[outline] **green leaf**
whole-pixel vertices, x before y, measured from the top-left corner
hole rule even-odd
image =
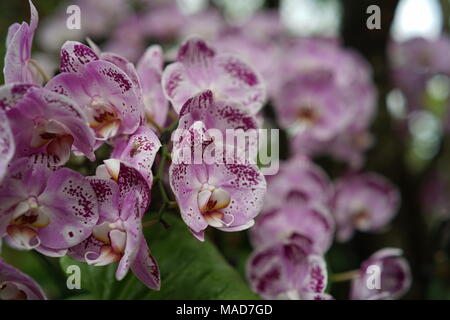
[[[231,267],[212,243],[207,240],[203,243],[199,242],[191,235],[186,226],[180,219],[166,214],[165,219],[170,226],[167,230],[159,223],[145,230],[147,241],[160,267],[162,280],[160,291],[151,290],[146,287],[130,272],[122,282],[115,281],[114,275],[116,264],[105,267],[92,267],[85,264],[76,262],[67,257],[61,258],[61,264],[65,271],[70,264],[75,264],[81,267],[81,284],[83,289],[89,292],[92,297],[98,299],[259,299],[248,287],[237,271]]]

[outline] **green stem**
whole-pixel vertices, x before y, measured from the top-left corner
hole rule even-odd
[[[161,134],[164,130],[161,126],[157,123],[156,122],[151,115],[146,115],[147,122],[153,126],[154,127],[155,127],[157,131]]]
[[[352,270],[350,271],[344,272],[331,275],[330,280],[333,282],[342,282],[351,280],[358,276],[359,272],[359,270]]]
[[[37,62],[38,61],[32,60],[34,59],[29,59],[28,62],[30,62],[36,70],[42,77],[44,79],[45,83],[48,83],[50,80],[50,78],[43,69]]]

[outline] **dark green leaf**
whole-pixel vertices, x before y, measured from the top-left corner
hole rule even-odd
[[[157,224],[145,230],[147,240],[151,249],[159,264],[162,277],[161,291],[153,291],[146,287],[130,273],[123,281],[117,282],[114,278],[115,265],[104,267],[91,267],[82,263],[78,263],[67,257],[61,258],[61,264],[65,270],[69,264],[78,264],[82,271],[82,288],[90,293],[92,297],[99,299],[254,299],[258,298],[248,287],[237,271],[229,265],[211,242],[206,241],[202,243],[196,240],[187,229],[186,225],[178,218],[166,215],[165,219],[170,225],[170,229],[165,229],[161,224]]]

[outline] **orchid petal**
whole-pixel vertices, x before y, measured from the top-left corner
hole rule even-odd
[[[51,221],[49,225],[39,231],[39,234],[43,244],[49,248],[58,249],[71,247],[86,239],[92,233],[92,229],[95,225],[99,217],[98,212],[98,207],[96,195],[88,180],[78,173],[63,167],[50,176],[45,190],[38,198],[42,210],[49,216]]]
[[[155,259],[152,255],[144,238],[142,238],[139,247],[137,254],[134,261],[131,265],[131,269],[138,279],[140,280],[148,287],[155,290],[159,290],[161,281],[159,268]]]
[[[66,41],[61,48],[60,57],[61,60],[60,65],[60,72],[83,73],[85,65],[92,61],[95,61],[99,59],[96,53],[92,49],[85,45],[79,42],[75,41]]]
[[[115,148],[111,156],[120,160],[136,168],[146,179],[150,187],[152,184],[153,177],[151,169],[155,158],[158,151],[161,146],[159,139],[153,131],[145,126],[141,126],[134,134],[130,136],[127,142],[123,142],[122,144]]]
[[[13,135],[10,127],[9,122],[4,112],[0,110],[0,184],[3,179],[5,175],[8,166],[14,155],[15,151],[15,144]]]

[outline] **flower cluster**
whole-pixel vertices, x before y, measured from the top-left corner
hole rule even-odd
[[[152,166],[162,145],[160,138],[178,127],[173,136],[174,145],[171,153],[175,155],[200,143],[202,156],[207,149],[215,149],[219,142],[208,136],[208,129],[258,129],[256,115],[263,105],[265,98],[265,87],[259,74],[249,65],[238,57],[218,53],[201,38],[191,38],[181,45],[176,60],[163,70],[164,58],[161,46],[150,46],[136,65],[120,55],[102,51],[91,40],[89,46],[76,41],[67,41],[61,46],[59,74],[51,78],[47,77],[38,63],[31,59],[31,46],[38,22],[38,13],[31,2],[31,23],[13,24],[9,29],[4,73],[6,84],[0,88],[1,134],[0,237],[17,250],[33,250],[50,257],[67,256],[97,267],[117,262],[116,279],[122,280],[130,270],[149,288],[159,290],[160,275],[157,263],[150,251],[143,233],[143,220],[150,205],[152,185],[158,183],[167,199],[163,177],[166,157],[170,156],[167,138],[159,162],[157,181],[153,177]],[[203,240],[207,225],[226,231],[239,231],[251,227],[263,204],[266,187],[265,177],[252,161],[241,161],[240,154],[246,150],[229,145],[233,156],[226,155],[212,163],[173,162],[168,170],[170,183],[183,219],[196,238]],[[0,269],[1,280],[0,293],[2,298],[45,298],[33,281],[3,263]],[[97,164],[95,175],[85,176],[67,167],[72,156],[82,157]],[[98,159],[101,149],[107,147],[112,150],[108,158]],[[174,123],[168,121],[169,102],[173,107]],[[200,135],[201,139],[187,139],[185,132]]]
[[[195,239],[205,241],[205,231],[213,229],[229,232],[248,230],[254,251],[247,262],[247,277],[252,289],[264,299],[301,299],[330,300],[328,279],[339,279],[339,273],[330,275],[325,256],[335,240],[347,242],[358,232],[379,233],[388,228],[400,205],[400,196],[396,187],[383,176],[362,170],[366,152],[373,142],[369,129],[376,110],[376,90],[372,81],[370,66],[361,56],[332,40],[294,38],[285,33],[276,14],[269,11],[257,14],[241,25],[228,24],[218,11],[208,9],[186,17],[175,4],[142,1],[143,11],[138,15],[125,1],[117,0],[105,7],[98,1],[78,0],[87,15],[83,29],[62,44],[58,39],[68,36],[54,26],[61,22],[61,15],[46,21],[41,45],[59,51],[59,71],[48,76],[44,66],[33,59],[31,49],[38,24],[38,14],[32,2],[30,23],[12,24],[8,31],[4,73],[5,83],[0,90],[0,239],[16,250],[34,250],[48,257],[68,257],[95,267],[117,264],[115,279],[122,280],[130,271],[150,289],[159,290],[161,286],[160,270],[144,235],[144,228],[163,221],[163,212],[174,207]],[[391,299],[400,297],[408,290],[411,280],[408,264],[399,249],[385,248],[375,253],[352,274],[351,299]],[[258,164],[257,153],[262,144],[258,136],[251,134],[264,127],[279,127],[287,133],[289,154],[279,165],[279,173],[266,177]],[[0,299],[46,299],[44,293],[32,279],[0,260]],[[345,163],[346,172],[332,178],[314,161],[317,155],[326,155]],[[380,269],[380,285],[373,289],[367,287],[369,272],[374,265]],[[146,39],[179,43],[175,50],[154,44],[146,48]],[[111,38],[100,46],[88,38],[86,44],[80,42],[86,36]],[[224,137],[231,131],[246,139],[235,142]],[[273,119],[268,119],[266,111],[273,111]],[[160,217],[151,219],[155,208]]]

